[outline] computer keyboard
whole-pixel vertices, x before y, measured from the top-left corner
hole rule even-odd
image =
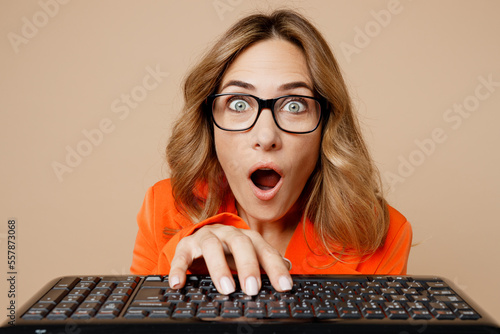
[[[0,330],[22,333],[46,334],[51,333],[143,333],[331,333],[498,333],[498,325],[450,282],[442,278],[427,276],[354,276],[336,275],[314,276],[292,275],[294,284],[291,292],[281,293],[274,290],[266,276],[262,276],[262,288],[257,296],[248,296],[239,289],[229,295],[223,295],[217,292],[209,276],[189,275],[185,286],[181,289],[170,289],[167,276],[68,276],[55,279],[42,288],[19,312],[14,326],[4,323]]]

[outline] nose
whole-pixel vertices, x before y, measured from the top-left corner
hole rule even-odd
[[[259,118],[254,126],[251,130],[252,134],[253,146],[255,149],[270,150],[275,150],[281,148],[282,144],[281,131],[277,126],[274,120],[271,109],[266,108],[261,111]]]

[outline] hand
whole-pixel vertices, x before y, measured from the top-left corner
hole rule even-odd
[[[177,289],[184,286],[186,279],[186,273],[188,269],[194,274],[202,268],[207,269],[217,290],[223,294],[229,294],[235,291],[235,283],[230,269],[237,271],[240,285],[247,295],[256,295],[261,288],[260,267],[264,269],[270,280],[273,287],[280,292],[291,290],[292,286],[292,281],[289,271],[290,262],[282,257],[280,253],[264,240],[262,236],[256,231],[241,229],[231,226],[219,224],[205,225],[190,236],[185,237],[178,243],[169,274],[170,287]]]

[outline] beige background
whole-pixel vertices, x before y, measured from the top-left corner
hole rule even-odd
[[[0,112],[1,160],[0,213],[1,266],[6,273],[7,218],[17,218],[18,302],[22,303],[52,277],[62,275],[85,274],[127,274],[130,264],[136,229],[135,217],[147,188],[169,174],[162,155],[172,122],[181,105],[180,83],[187,70],[213,40],[235,21],[256,8],[265,9],[278,7],[283,1],[204,0],[200,1],[59,1],[52,0],[30,1],[1,0],[0,5]],[[345,74],[371,149],[387,184],[389,201],[412,222],[416,245],[411,252],[409,274],[434,274],[450,278],[499,321],[498,299],[500,212],[499,142],[500,70],[499,20],[500,2],[495,0],[453,1],[410,0],[330,1],[289,1],[317,25],[333,48]],[[68,149],[82,151],[81,161],[74,157],[67,162]],[[6,282],[2,277],[1,305],[7,305]],[[68,169],[58,177],[53,167],[56,162]],[[94,143],[90,147],[84,131],[94,134]],[[154,70],[161,72],[156,81],[147,77]],[[100,139],[94,130],[100,127],[106,131]],[[129,108],[120,100],[132,95]],[[464,117],[452,109],[463,105]],[[480,80],[495,82],[486,88]],[[497,290],[487,286],[495,282]]]

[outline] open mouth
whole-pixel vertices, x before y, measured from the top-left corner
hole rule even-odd
[[[269,168],[262,168],[253,172],[250,177],[255,186],[262,190],[270,190],[274,188],[279,182],[282,176],[274,170]]]

